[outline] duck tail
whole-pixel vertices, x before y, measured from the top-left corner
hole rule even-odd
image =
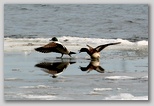
[[[77,54],[74,52],[69,51],[71,52],[68,54],[71,58],[72,53],[73,54]]]

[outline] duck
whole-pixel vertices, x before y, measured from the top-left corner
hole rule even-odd
[[[63,44],[57,41],[59,40],[55,37],[54,37],[49,41],[53,41],[41,47],[35,48],[36,51],[43,53],[51,53],[49,52],[61,53],[61,57],[59,58],[62,58],[64,54],[69,55],[71,57],[72,54],[77,54],[74,52],[70,51],[63,45],[61,45]]]
[[[86,67],[81,67],[80,65],[80,69],[83,71],[87,71],[87,73],[88,73],[93,70],[95,70],[100,73],[104,73],[105,69],[100,66],[100,64],[99,60],[91,60],[88,66]]]
[[[88,48],[82,48],[78,51],[80,52],[78,53],[85,52],[90,55],[90,56],[92,60],[99,59],[100,58],[100,54],[101,50],[102,50],[107,47],[111,45],[116,45],[122,43],[120,42],[115,42],[117,43],[112,43],[96,46],[98,47],[94,48],[89,45],[88,46],[87,44]]]
[[[57,78],[68,66],[68,65],[76,63],[77,62],[42,62],[37,64],[34,66],[43,69],[41,70],[47,73],[52,75],[52,78]]]

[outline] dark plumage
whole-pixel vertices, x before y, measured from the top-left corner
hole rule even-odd
[[[82,52],[86,52],[90,55],[91,59],[99,59],[100,57],[100,51],[107,47],[107,46],[119,44],[122,42],[118,42],[116,43],[111,43],[98,46],[96,48],[90,47],[92,46],[87,45],[89,48],[90,49],[86,48],[82,48],[78,51],[81,53]]]
[[[59,42],[56,42],[59,40],[55,37],[54,36],[51,40],[54,42],[51,42],[41,47],[35,48],[36,51],[44,53],[48,53],[52,52],[61,53],[62,54],[61,57],[62,58],[64,54],[69,55],[71,58],[71,54],[77,54],[74,52],[69,51],[66,47]]]

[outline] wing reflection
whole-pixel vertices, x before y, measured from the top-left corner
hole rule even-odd
[[[41,62],[43,63],[39,63],[34,66],[41,68],[42,68],[43,71],[52,75],[52,78],[55,78],[65,70],[68,66],[68,65],[76,63],[77,62]]]
[[[100,66],[100,64],[99,60],[91,60],[88,66],[86,67],[81,67],[80,65],[80,69],[83,71],[87,71],[88,73],[93,70],[95,70],[100,73],[104,73],[105,70]]]

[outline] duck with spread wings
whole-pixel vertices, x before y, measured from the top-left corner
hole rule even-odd
[[[122,42],[117,42],[115,43],[111,43],[97,46],[96,48],[90,47],[92,46],[87,45],[89,48],[90,49],[86,48],[81,48],[79,51],[79,53],[84,52],[86,52],[90,55],[91,59],[99,59],[100,58],[100,54],[101,50],[102,50],[107,47],[111,45],[116,45],[121,43]]]
[[[74,52],[69,51],[66,47],[59,42],[58,43],[58,39],[55,37],[54,37],[50,40],[53,41],[41,47],[35,48],[36,51],[44,53],[48,53],[52,52],[61,53],[61,58],[62,58],[64,54],[69,55],[71,57],[72,54],[77,54]]]

